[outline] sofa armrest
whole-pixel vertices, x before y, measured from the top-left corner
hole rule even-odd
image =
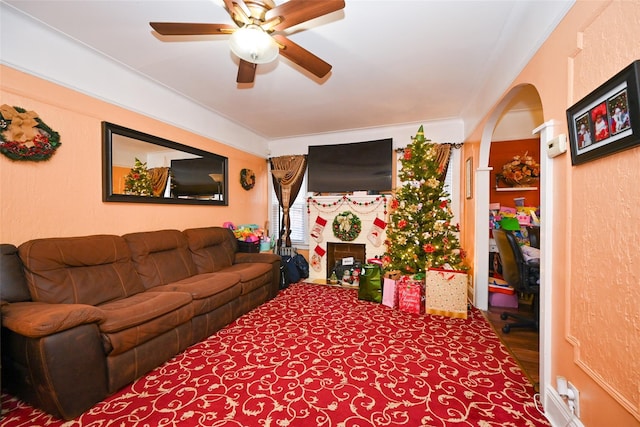
[[[105,320],[105,314],[98,308],[90,305],[80,304],[53,304],[37,302],[19,302],[2,305],[2,326],[7,328],[21,335],[32,338],[38,338],[54,334],[83,324],[98,323]]]
[[[266,252],[262,253],[252,253],[236,252],[234,259],[234,264],[241,263],[280,263],[281,257],[275,254]]]

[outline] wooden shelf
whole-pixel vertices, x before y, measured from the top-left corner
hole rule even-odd
[[[495,186],[495,190],[499,192],[509,192],[528,191],[534,191],[538,190],[538,187],[501,187]]]

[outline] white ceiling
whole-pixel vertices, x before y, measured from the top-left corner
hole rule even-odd
[[[470,132],[517,75],[571,6],[574,0],[431,1],[371,0],[347,0],[345,9],[285,30],[290,39],[333,65],[332,72],[321,81],[281,56],[272,63],[258,66],[254,85],[236,85],[237,60],[229,50],[226,36],[185,37],[163,42],[148,25],[149,21],[233,23],[221,0],[120,0],[116,1],[80,0],[6,0],[5,3],[172,90],[267,140],[437,120],[459,119],[464,122],[466,132]],[[15,34],[15,43],[19,43],[21,34]],[[11,41],[3,34],[3,44]]]

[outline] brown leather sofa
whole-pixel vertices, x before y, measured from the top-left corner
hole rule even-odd
[[[11,394],[59,418],[73,419],[95,404],[192,345],[211,335],[240,316],[275,296],[278,292],[280,257],[270,253],[240,253],[237,241],[230,230],[218,226],[183,230],[165,230],[118,235],[98,235],[78,237],[34,239],[17,247],[7,244],[1,245],[0,286],[2,322],[2,386]]]

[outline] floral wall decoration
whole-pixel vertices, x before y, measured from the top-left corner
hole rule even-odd
[[[503,165],[502,171],[497,174],[497,178],[512,187],[528,186],[538,182],[540,175],[540,164],[531,156],[527,153],[520,155],[515,155],[510,161]]]
[[[28,111],[20,107],[3,104],[0,108],[0,152],[13,160],[22,160],[39,161],[48,160],[55,152],[61,144],[59,134],[52,129],[43,122],[36,112],[32,111]]]
[[[243,189],[248,191],[252,189],[255,185],[255,179],[256,181],[255,173],[250,169],[243,168],[241,171],[240,176],[240,182]]]

